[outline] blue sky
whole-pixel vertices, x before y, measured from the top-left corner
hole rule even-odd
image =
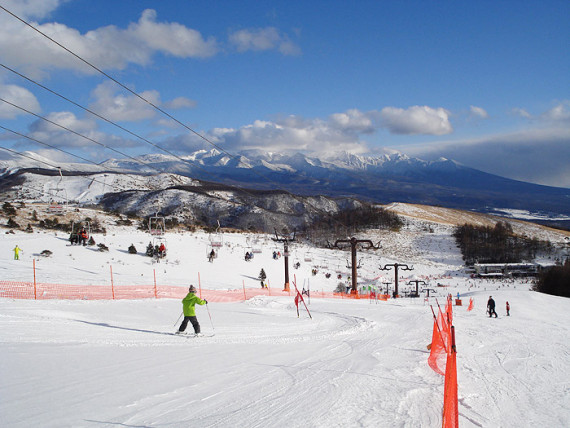
[[[427,160],[447,157],[478,169],[515,179],[570,188],[570,24],[570,1],[287,1],[171,1],[0,0],[0,5],[25,20],[230,153],[256,148],[277,152],[292,151],[323,157],[339,151],[372,156],[395,150]],[[159,146],[180,155],[211,146],[161,114],[0,9],[0,63],[94,111]],[[0,66],[0,98],[31,111],[129,155],[156,152],[155,148],[67,103]],[[98,162],[118,155],[0,101],[0,125]],[[0,129],[0,146],[20,151],[31,150],[59,159],[65,155]]]

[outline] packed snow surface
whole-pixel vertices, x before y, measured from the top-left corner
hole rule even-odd
[[[316,298],[318,292],[336,289],[338,269],[346,280],[348,253],[293,244],[290,261],[300,260],[300,269],[289,268],[299,287],[310,287],[313,294],[308,304],[312,320],[302,307],[299,318],[292,297],[260,296],[232,303],[211,303],[196,308],[204,337],[173,336],[182,307],[179,299],[115,300],[15,300],[0,297],[0,427],[440,427],[444,379],[426,364],[434,319],[429,304],[444,303],[446,293],[459,294],[464,304],[453,308],[456,332],[459,394],[459,422],[461,427],[570,427],[570,300],[532,292],[526,280],[492,281],[471,279],[461,271],[461,257],[452,239],[450,226],[435,225],[429,234],[410,227],[398,234],[376,233],[383,249],[359,253],[361,283],[393,287],[394,271],[380,271],[385,264],[408,263],[414,271],[400,271],[400,291],[416,287],[407,284],[410,279],[424,279],[432,290],[428,305],[422,298],[404,298],[381,301]],[[93,237],[110,248],[105,254],[89,247],[69,246],[63,233],[46,232],[3,234],[0,269],[3,280],[32,281],[34,258],[38,281],[89,286],[109,284],[111,265],[115,284],[151,284],[155,274],[159,283],[183,287],[200,282],[203,289],[228,289],[260,287],[257,277],[263,267],[273,288],[283,287],[283,259],[272,260],[272,252],[278,248],[268,236],[259,238],[242,234],[224,234],[224,244],[213,264],[206,261],[211,236],[201,233],[166,233],[168,256],[158,264],[142,254],[128,255],[127,248],[132,242],[141,253],[152,237],[129,228],[108,228],[107,234]],[[489,294],[496,300],[499,318],[490,320],[484,312]],[[250,262],[243,261],[244,252],[260,243],[264,250]],[[13,260],[12,248],[17,244],[25,251],[19,260]],[[50,258],[38,256],[46,248],[54,253]],[[474,311],[467,312],[468,299],[474,298]],[[510,303],[512,316],[505,316],[505,301]]]

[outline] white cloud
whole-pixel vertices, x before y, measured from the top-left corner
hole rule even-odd
[[[426,106],[412,106],[405,110],[400,108],[392,107],[386,107],[381,110],[380,115],[383,126],[387,128],[391,133],[398,134],[414,135],[417,134],[442,135],[451,133],[453,129],[449,120],[450,112],[443,108],[433,108]]]
[[[355,109],[350,109],[343,113],[338,113],[331,115],[330,119],[332,124],[338,126],[338,127],[347,131],[351,131],[368,134],[373,133],[376,129],[374,118],[375,120],[378,116],[378,112],[371,112],[365,113]]]
[[[483,109],[483,108],[471,105],[470,108],[470,112],[472,116],[475,116],[482,119],[487,119],[489,116],[486,110]]]
[[[529,112],[524,109],[516,107],[512,109],[512,113],[515,115],[522,117],[526,119],[531,119],[532,117],[532,116]]]
[[[139,121],[153,118],[158,112],[150,105],[134,95],[117,93],[120,89],[112,82],[104,82],[96,87],[92,94],[95,100],[89,107],[92,110],[104,117],[112,121]],[[150,91],[144,91],[138,94],[155,105],[160,106],[161,102],[159,92],[152,90]]]
[[[354,118],[360,115],[353,111],[349,114],[331,117],[329,121],[318,119],[308,119],[297,116],[287,116],[271,121],[256,120],[251,124],[236,128],[215,128],[203,134],[206,138],[230,151],[236,151],[256,149],[268,151],[299,152],[326,154],[341,151],[347,151],[355,153],[364,153],[368,151],[367,145],[359,139],[359,132],[368,131],[365,118],[360,122]],[[168,141],[169,146],[176,149],[196,150],[198,148],[204,148],[204,142],[185,136],[179,136]]]
[[[47,16],[61,5],[70,0],[5,0],[1,3],[5,8],[23,19],[41,19]]]
[[[183,97],[178,97],[174,99],[164,103],[164,107],[167,108],[176,110],[180,109],[195,108],[197,104],[197,102],[193,100]]]
[[[148,65],[151,61],[156,52],[183,58],[195,57],[202,58],[214,55],[219,51],[215,38],[204,39],[199,32],[177,23],[160,23],[156,21],[156,12],[150,9],[143,12],[139,21],[131,24],[125,29],[109,26],[99,28],[82,34],[77,30],[58,23],[44,23],[30,22],[33,26],[91,63],[104,70],[123,69],[129,64]],[[51,69],[69,69],[93,75],[94,70],[58,46],[9,15],[5,13],[0,15],[0,57],[14,67],[23,69],[25,73],[35,78],[42,77]]]
[[[62,126],[70,129],[79,133],[84,133],[92,131],[96,129],[96,122],[92,119],[79,119],[71,112],[66,111],[56,112],[49,113],[45,118]],[[45,133],[63,130],[59,127],[41,119],[39,119],[30,124],[30,130],[34,133]]]
[[[94,102],[90,104],[89,108],[104,117],[112,121],[140,121],[154,118],[158,115],[158,111],[152,106],[138,97],[125,91],[112,82],[107,81],[98,85],[92,92],[91,96],[94,98]],[[150,90],[137,93],[142,97],[157,107],[175,109],[192,108],[196,106],[196,102],[184,97],[178,97],[172,100],[162,102],[159,92],[155,90]],[[162,117],[166,122],[158,122],[163,124],[169,122],[163,117]]]
[[[178,57],[186,58],[191,57],[210,57],[217,53],[218,49],[216,41],[212,36],[205,40],[199,32],[177,23],[160,23],[156,22],[156,11],[148,9],[143,12],[138,23],[130,25],[126,33],[143,42],[153,50],[160,51]]]
[[[46,119],[59,125],[57,126],[51,123],[41,119],[34,121],[29,127],[30,132],[28,136],[37,140],[42,143],[46,143],[63,150],[68,148],[77,149],[81,152],[83,157],[100,160],[104,159],[110,156],[117,156],[117,152],[105,149],[103,146],[112,147],[116,149],[123,147],[134,147],[141,144],[139,142],[111,135],[106,134],[98,130],[96,119],[86,118],[78,118],[74,113],[67,111],[53,112],[47,115]],[[64,129],[64,128],[74,131],[77,135]]]
[[[8,85],[0,84],[0,98],[4,99],[27,110],[37,113],[41,110],[39,102],[31,92],[22,87],[14,85]],[[19,115],[28,114],[2,101],[0,101],[0,119],[13,119]]]
[[[265,27],[267,28],[249,29],[245,29],[234,32],[229,35],[229,41],[239,52],[252,51],[278,50],[285,55],[297,55],[301,52],[299,47],[286,35],[281,33],[274,27]]]
[[[541,115],[541,119],[553,122],[570,122],[570,111],[568,107],[570,103],[569,101],[565,101],[560,103],[551,109],[547,111]]]

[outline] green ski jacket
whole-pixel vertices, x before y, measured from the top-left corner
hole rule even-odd
[[[203,305],[207,302],[199,298],[193,292],[189,292],[186,297],[182,300],[184,316],[196,316],[195,309],[195,304]]]

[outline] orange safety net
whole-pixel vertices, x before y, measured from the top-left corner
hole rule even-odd
[[[183,298],[188,292],[186,286],[148,285],[84,285],[56,284],[35,282],[0,281],[0,298],[25,299],[33,299],[42,300],[49,299],[102,300],[125,299],[174,298]],[[233,289],[216,290],[200,289],[198,295],[202,298],[212,302],[230,302],[241,301],[258,296],[290,296],[291,292],[267,288],[249,288],[240,287]],[[310,298],[350,298],[354,299],[367,298],[363,296],[320,291],[311,291]],[[381,301],[382,296],[378,296]]]
[[[444,319],[442,312],[439,310],[437,319],[434,319],[434,322],[430,352],[428,359],[428,365],[437,373],[441,375],[445,375],[445,367],[446,363],[445,358],[447,354],[448,344],[448,336],[449,336],[447,324]]]
[[[455,350],[452,349],[451,353],[447,356],[447,360],[445,374],[444,400],[442,424],[442,428],[458,428],[458,392],[457,375],[456,354]]]
[[[458,428],[458,395],[457,372],[456,356],[455,335],[455,330],[451,323],[452,317],[452,299],[448,299],[444,314],[438,306],[438,317],[433,312],[434,320],[434,325],[432,333],[432,341],[428,361],[428,365],[437,373],[445,376],[444,389],[444,398],[442,424],[443,428]]]

